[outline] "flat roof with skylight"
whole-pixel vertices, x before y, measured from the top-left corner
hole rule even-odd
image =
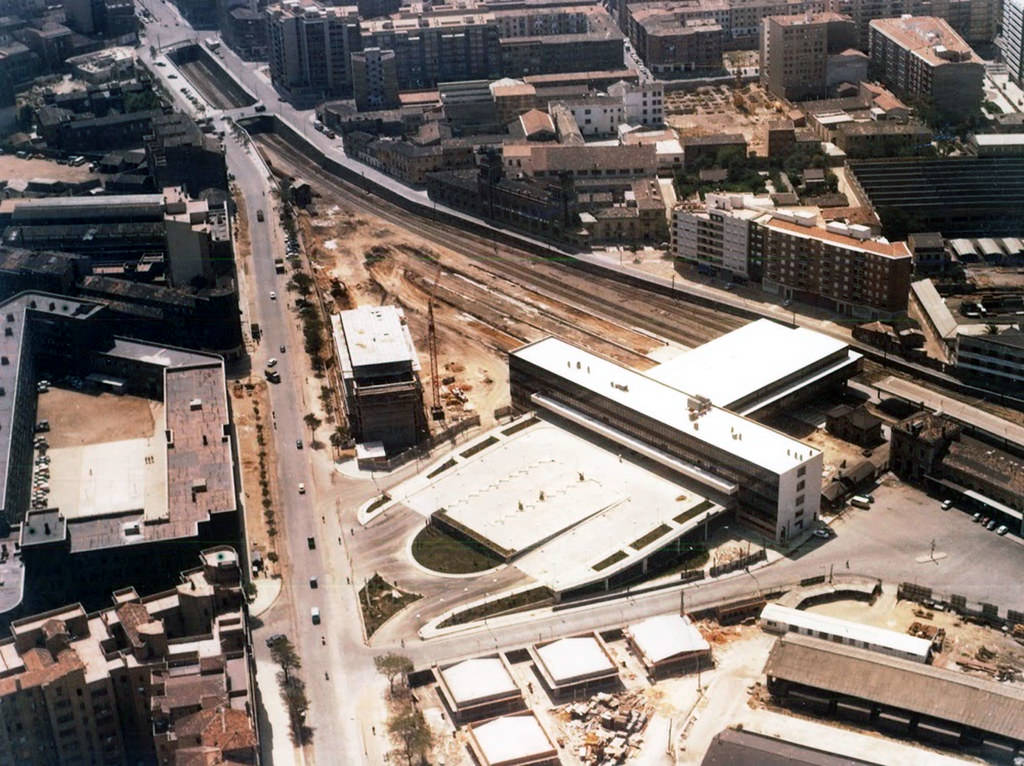
[[[511,355],[608,399],[624,409],[633,411],[766,470],[779,474],[790,471],[820,454],[818,450],[780,432],[714,405],[703,408],[698,419],[688,418],[694,396],[700,394],[683,392],[649,376],[629,369],[553,337],[549,337],[513,351]]]
[[[707,397],[715,405],[729,409],[760,393],[767,395],[777,386],[801,382],[814,373],[832,371],[847,367],[854,368],[861,355],[849,349],[847,344],[823,334],[803,328],[790,328],[768,319],[759,319],[648,370],[645,375],[681,391]]]

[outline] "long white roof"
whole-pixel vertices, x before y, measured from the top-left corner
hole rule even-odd
[[[784,473],[816,457],[818,450],[775,430],[713,405],[695,421],[690,420],[688,414],[689,394],[553,337],[549,337],[514,351],[512,355],[612,400],[625,409],[634,411],[770,471]]]
[[[676,655],[698,651],[706,651],[711,647],[697,629],[687,618],[676,614],[669,614],[652,617],[641,622],[628,627],[627,631],[639,649],[648,660],[653,663],[661,662]]]
[[[716,405],[724,407],[812,365],[846,348],[847,344],[818,332],[804,328],[790,328],[768,319],[759,319],[647,371],[648,376],[687,393],[706,396]]]
[[[559,684],[576,678],[616,670],[615,666],[594,636],[584,636],[559,639],[535,650],[553,680]]]
[[[760,619],[793,625],[809,630],[822,631],[831,635],[840,636],[848,640],[856,640],[904,653],[926,658],[930,651],[931,641],[886,629],[786,607],[770,602],[763,608]]]
[[[556,752],[553,743],[532,712],[522,714],[505,716],[471,727],[471,733],[488,765],[495,764],[516,763]]]
[[[471,659],[443,668],[440,672],[456,704],[464,705],[478,700],[514,694],[520,690],[499,658],[492,657]]]

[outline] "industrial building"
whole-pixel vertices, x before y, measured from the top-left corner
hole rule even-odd
[[[904,98],[927,100],[945,119],[962,120],[979,110],[983,95],[984,63],[944,19],[931,16],[874,19],[870,24],[870,66],[875,75]]]
[[[113,605],[94,613],[79,602],[13,621],[10,636],[0,642],[4,671],[0,684],[0,766],[90,763],[257,763],[259,750],[255,690],[250,684],[251,672],[239,559],[234,549],[219,545],[199,553],[201,565],[180,573],[179,582],[168,590],[141,597],[131,586],[113,592]]]
[[[932,641],[890,630],[787,607],[774,603],[765,604],[760,616],[761,627],[767,632],[786,634],[796,633],[820,638],[837,643],[857,647],[919,663],[928,663],[931,657]]]
[[[800,635],[784,635],[775,642],[765,666],[768,690],[775,699],[784,704],[822,712],[838,718],[863,723],[900,734],[962,746],[992,745],[1009,750],[1019,750],[1024,744],[1024,692],[1017,686],[984,680],[959,672],[883,655],[875,652]]]
[[[869,761],[833,753],[771,736],[754,732],[747,728],[727,728],[715,736],[701,762],[701,766],[883,766],[879,762]]]
[[[948,239],[960,237],[1017,237],[1024,231],[1024,157],[952,157],[939,159],[918,158],[850,161],[849,165],[851,186],[863,204],[872,206],[878,214],[887,236],[898,239],[915,232],[938,232]]]
[[[624,635],[631,650],[641,662],[651,680],[711,667],[713,663],[710,644],[704,639],[700,632],[685,616],[669,614],[652,617],[639,623],[633,624],[624,629]]]
[[[554,741],[531,711],[519,714],[504,716],[470,726],[468,730],[468,748],[478,766],[560,766],[561,762]]]
[[[434,667],[434,671],[439,695],[456,724],[492,718],[521,710],[525,707],[522,691],[514,680],[507,662],[501,654],[497,654]]]
[[[617,667],[604,642],[597,633],[588,633],[531,645],[529,652],[535,667],[546,688],[555,700],[573,699],[588,696],[597,691],[614,687],[620,683]]]
[[[712,404],[748,417],[762,418],[782,408],[788,408],[808,399],[843,389],[847,380],[859,372],[862,356],[844,343],[821,333],[798,327],[788,327],[768,319],[758,319],[646,371],[648,376],[676,389],[708,398]]]
[[[993,389],[1019,393],[1024,387],[1024,331],[1011,326],[991,334],[986,327],[975,333],[967,333],[964,327],[960,327],[956,337],[956,344],[953,358],[957,375],[966,381]]]
[[[389,455],[416,445],[426,434],[427,429],[419,371],[420,363],[401,309],[391,306],[357,308],[332,316],[332,328],[342,374],[346,412],[353,438],[365,445],[380,443]]]
[[[28,582],[20,613],[45,609],[73,597],[95,609],[100,599],[129,578],[146,589],[164,587],[171,573],[179,571],[206,544],[238,538],[237,497],[234,448],[222,358],[117,336],[103,304],[39,292],[22,293],[0,304],[4,333],[0,340],[3,364],[0,368],[0,510],[5,527],[21,523],[19,542]],[[67,457],[57,449],[50,457],[54,492],[42,504],[32,495],[33,445],[38,380],[46,376],[56,378],[74,374],[95,386],[163,401],[164,421],[143,446],[134,440],[71,447]]]
[[[811,527],[819,509],[822,452],[777,431],[718,406],[700,392],[685,392],[649,376],[629,369],[552,337],[519,348],[509,355],[510,384],[513,406],[522,410],[543,409],[660,464],[733,504],[739,519],[750,524],[772,541],[783,542]]]

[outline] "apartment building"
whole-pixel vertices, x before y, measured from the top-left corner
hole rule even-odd
[[[826,308],[839,314],[868,319],[886,318],[905,313],[912,269],[912,257],[906,243],[872,239],[868,227],[832,222],[821,228],[811,216],[778,212],[759,222],[763,228],[763,288],[771,293]]]
[[[962,327],[956,339],[954,359],[957,375],[966,380],[994,389],[1017,392],[1024,388],[1024,331],[1012,326],[991,334],[986,327],[983,333],[966,333]]]
[[[59,766],[91,763],[106,766],[140,763],[257,763],[258,747],[253,691],[249,686],[247,643],[238,555],[231,547],[221,546],[202,550],[200,566],[182,573],[177,588],[142,598],[130,586],[113,593],[113,606],[90,614],[78,603],[11,622],[11,636],[0,642],[5,671],[0,679],[0,766]]]
[[[463,15],[425,15],[371,20],[362,22],[362,47],[373,47],[394,52],[398,85],[401,90],[427,88],[442,82],[499,78],[501,74],[501,51],[498,31],[491,13],[468,13]]]
[[[537,26],[526,34],[501,35],[501,75],[508,77],[516,77],[586,71],[603,71],[618,70],[623,67],[623,36],[605,10],[599,6],[591,6],[578,23],[551,23]],[[494,12],[495,23],[498,24],[499,14]],[[501,22],[507,25],[508,19],[503,17]]]
[[[978,110],[983,96],[984,63],[945,20],[932,16],[875,19],[870,24],[870,65],[875,74],[902,97],[927,100],[947,119],[959,120]]]
[[[337,6],[303,5],[297,0],[266,7],[269,66],[273,84],[295,102],[314,103],[329,97],[350,97],[352,93],[351,53],[362,49],[359,15],[356,6]]]
[[[400,108],[395,52],[391,50],[382,50],[376,47],[371,47],[351,54],[351,61],[353,81],[353,91],[357,109],[363,111]]]
[[[671,241],[674,258],[695,265],[700,271],[708,271],[730,279],[735,278],[757,280],[761,278],[761,231],[755,222],[773,207],[767,198],[745,197],[741,195],[708,194],[704,206],[682,205],[675,208],[672,215]]]
[[[760,71],[762,84],[774,95],[794,101],[826,97],[828,88],[830,57],[855,46],[855,29],[852,19],[836,13],[812,14],[768,17],[764,19],[760,49]]]
[[[1007,67],[1011,79],[1018,84],[1024,82],[1024,0],[1004,0],[1002,14],[1002,33],[1000,37],[1000,48],[1003,60]]]
[[[851,17],[854,21],[857,31],[857,47],[867,50],[870,39],[870,22],[876,19],[896,18],[904,15],[921,16],[933,16],[944,19],[964,38],[973,42],[988,42],[994,39],[999,21],[999,0],[834,0],[832,10]]]
[[[629,35],[637,53],[651,72],[661,74],[677,72],[718,71],[722,68],[723,32],[721,25],[704,18],[690,19],[680,18],[671,6],[665,7],[661,4],[650,3],[642,7],[631,7]]]
[[[641,21],[649,26],[654,20],[669,25],[667,32],[674,26],[678,30],[682,28],[716,26],[721,27],[721,44],[723,49],[753,49],[757,47],[762,21],[766,16],[820,13],[830,10],[828,0],[656,0],[631,4],[628,0],[618,0],[620,25],[630,38],[639,54],[643,55],[638,28]]]
[[[623,110],[623,118],[629,125],[660,125],[664,123],[664,84],[659,82],[652,81],[634,84],[623,82],[618,82],[608,88],[608,95],[621,99]]]

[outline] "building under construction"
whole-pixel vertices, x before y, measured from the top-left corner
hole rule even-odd
[[[332,316],[332,327],[343,379],[346,411],[353,438],[371,452],[382,448],[390,456],[416,444],[427,435],[427,430],[418,357],[401,308],[390,306],[357,308]]]

